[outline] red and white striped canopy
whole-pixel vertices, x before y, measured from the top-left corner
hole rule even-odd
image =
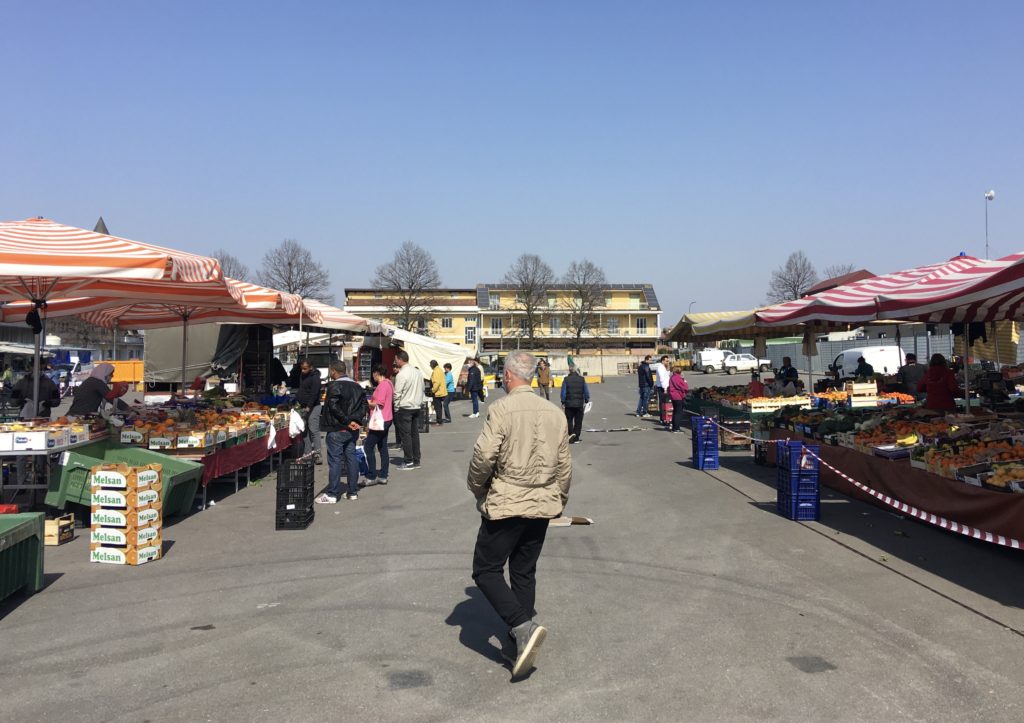
[[[771,327],[796,323],[825,322],[831,324],[858,324],[880,318],[880,300],[905,292],[928,279],[940,284],[943,279],[962,278],[973,270],[989,263],[970,256],[958,256],[944,262],[861,280],[799,299],[782,303],[756,311],[755,316],[759,326]],[[899,314],[885,318],[902,319],[908,318]]]
[[[931,275],[904,289],[897,289],[878,296],[878,318],[883,319],[895,319],[934,323],[978,322],[1021,319],[1024,302],[1024,253],[1017,253],[995,260],[972,260],[976,263],[938,275]]]
[[[381,325],[372,321],[344,311],[335,307],[313,299],[305,299],[304,303],[306,308],[320,315],[320,321],[307,321],[308,325],[323,328],[360,334],[369,332],[373,333],[381,331]]]
[[[96,295],[131,297],[139,292],[139,282],[178,282],[184,284],[221,281],[224,277],[218,260],[60,224],[47,219],[34,218],[23,221],[0,222],[0,301],[10,301]],[[142,283],[141,288],[150,289],[156,285]]]
[[[204,283],[187,285],[188,293],[176,289],[179,285],[172,281],[162,285],[148,285],[167,287],[160,293],[154,294],[140,288],[138,301],[115,297],[86,297],[54,300],[47,303],[43,313],[46,318],[76,316],[95,324],[111,328],[116,324],[123,329],[141,329],[180,325],[186,317],[194,323],[226,322],[277,323],[297,322],[300,312],[319,321],[319,312],[305,307],[301,297],[226,277],[223,283]],[[7,304],[1,311],[3,322],[23,322],[27,314],[35,306],[30,301]]]

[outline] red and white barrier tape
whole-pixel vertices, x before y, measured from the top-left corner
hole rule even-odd
[[[814,457],[823,465],[862,491],[896,510],[942,529],[976,539],[1014,549],[1024,549],[1024,543],[1014,538],[995,534],[967,525],[950,520],[919,509],[890,496],[877,491],[854,479],[827,462],[802,444],[802,454]],[[776,440],[760,440],[741,434],[719,424],[715,417],[707,417],[719,429],[724,429],[734,436],[754,442],[768,443]],[[687,411],[692,416],[703,416],[694,413]]]

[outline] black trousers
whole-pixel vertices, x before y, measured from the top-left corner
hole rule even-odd
[[[581,407],[567,407],[564,409],[568,427],[568,431],[569,435],[575,435],[576,439],[579,439],[582,433],[582,426],[584,414],[584,409]]]
[[[668,395],[666,390],[659,386],[656,387],[657,391],[659,420],[663,423],[665,423],[665,404],[670,402]]]
[[[474,552],[473,569],[473,578],[478,587],[502,619],[512,628],[532,619],[536,614],[535,606],[536,588],[536,568],[548,527],[548,520],[515,517],[497,520],[482,519]],[[508,564],[510,585],[505,581],[504,568]]]
[[[683,424],[684,410],[684,400],[672,400],[673,415],[672,426],[672,431],[677,431],[682,428]]]
[[[404,461],[420,464],[420,432],[419,427],[420,409],[399,409],[395,411],[396,425],[398,429],[398,434],[403,449]]]
[[[439,397],[435,396],[432,400],[432,403],[436,418],[436,422],[439,426],[443,421],[443,410],[444,402],[447,397]]]

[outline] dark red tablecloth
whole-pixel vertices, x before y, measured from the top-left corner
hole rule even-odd
[[[890,460],[865,454],[852,449],[811,441],[810,444],[819,444],[822,459],[864,485],[923,511],[994,534],[1024,540],[1024,494],[998,492],[948,479],[911,466],[908,459]],[[826,467],[821,466],[821,483],[844,494],[888,509],[892,509],[876,498],[863,492]],[[803,439],[800,435],[783,430],[772,430],[773,439]],[[774,460],[774,449],[769,449],[769,461]]]
[[[263,461],[270,456],[288,448],[292,442],[287,428],[277,430],[276,445],[274,449],[267,449],[268,439],[264,437],[231,447],[222,449],[213,454],[202,458],[203,470],[202,484],[206,486],[210,480],[232,473]]]

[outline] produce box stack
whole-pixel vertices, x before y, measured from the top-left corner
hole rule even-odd
[[[158,464],[134,467],[124,464],[106,464],[93,467],[90,472],[91,503],[90,561],[111,564],[140,565],[160,558],[162,553],[161,512],[162,466]]]
[[[848,382],[845,388],[848,398],[848,403],[850,408],[873,407],[877,407],[879,402],[877,382],[861,383]]]
[[[702,416],[694,416],[692,420],[693,463],[696,468],[702,470],[715,470],[719,468],[719,434],[714,418]]]
[[[820,449],[818,445],[806,445],[801,441],[777,440],[777,511],[788,519],[806,521],[820,519],[820,461],[818,456]]]
[[[277,500],[275,516],[275,529],[305,529],[312,523],[314,516],[314,466],[311,460],[286,460],[278,470],[277,489]]]
[[[750,449],[750,444],[751,422],[748,420],[720,420],[720,441],[722,449]]]

